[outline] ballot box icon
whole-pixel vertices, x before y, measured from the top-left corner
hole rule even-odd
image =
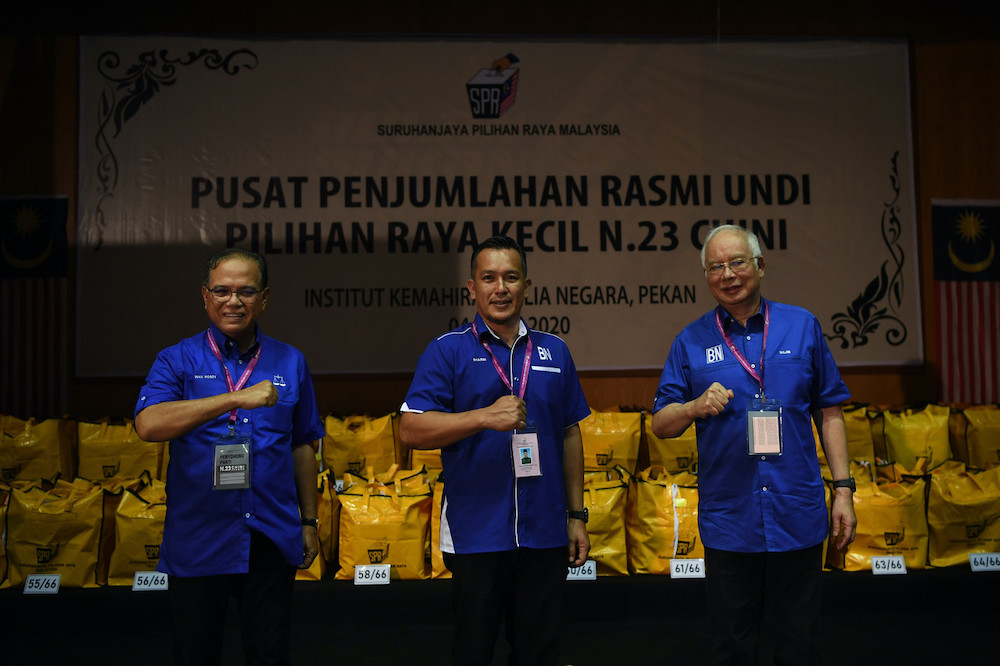
[[[483,68],[467,84],[467,90],[473,118],[499,118],[515,103],[519,69],[511,68],[498,72],[493,69]]]

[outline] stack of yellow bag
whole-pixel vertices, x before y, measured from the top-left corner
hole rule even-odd
[[[951,566],[968,563],[970,553],[1000,553],[1000,466],[977,472],[968,472],[963,462],[953,461],[940,466],[932,472],[927,504],[927,515],[929,531],[929,563],[933,566]]]
[[[626,523],[630,572],[636,573],[670,574],[670,560],[676,558],[704,558],[704,547],[700,539],[698,527],[698,500],[697,477],[687,472],[670,475],[661,467],[653,466],[635,476],[629,489]]]
[[[23,585],[27,576],[35,574],[59,574],[61,587],[94,587],[99,584],[98,572],[103,513],[104,489],[84,479],[77,479],[72,483],[60,480],[53,483],[33,483],[22,488],[11,487],[7,512],[7,544],[8,575],[2,587],[17,587]]]
[[[20,480],[36,481],[40,479],[51,479],[58,475],[64,478],[73,478],[75,473],[75,459],[77,443],[76,422],[68,419],[24,420],[8,415],[0,415],[0,479],[9,482]]]
[[[601,472],[584,472],[584,506],[589,510],[589,520],[587,529],[591,545],[589,558],[596,561],[598,575],[628,575],[628,554],[626,530],[625,531],[628,491],[632,475],[618,464],[614,469]]]
[[[332,416],[325,417],[325,434],[322,444],[322,462],[325,469],[332,470],[335,480],[341,480],[347,472],[357,475],[364,474],[366,469],[372,469],[378,473],[384,472],[397,463],[397,451],[393,414],[373,419],[364,415],[353,415],[343,419]]]
[[[344,478],[344,489],[337,495],[341,505],[340,520],[339,569],[335,578],[350,580],[355,577],[354,566],[373,564],[389,564],[391,579],[426,579],[429,575],[426,558],[426,547],[431,521],[432,493],[424,470],[400,470],[394,465],[379,475],[370,470],[363,476],[347,473]]]
[[[619,465],[630,474],[636,469],[640,447],[642,412],[597,411],[592,409],[591,415],[580,422],[584,457],[584,469],[588,471],[598,471],[611,470]]]
[[[926,565],[928,549],[928,525],[925,510],[925,469],[921,466],[909,471],[897,463],[878,469],[876,481],[856,476],[857,490],[854,495],[855,511],[859,522],[855,540],[843,555],[831,550],[829,555],[831,565],[849,571],[872,570],[872,556],[901,555],[908,570],[923,569]]]
[[[145,472],[155,476],[161,468],[166,447],[166,442],[145,442],[135,433],[132,421],[126,420],[122,423],[111,423],[106,420],[99,422],[79,422],[77,426],[78,453],[79,459],[76,475],[96,482],[115,477],[121,479],[137,479]]]

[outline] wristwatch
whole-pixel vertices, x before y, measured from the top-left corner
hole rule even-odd
[[[302,518],[300,523],[304,526],[311,526],[318,529],[319,522],[318,518]]]
[[[585,507],[582,511],[575,511],[571,510],[567,511],[567,517],[571,519],[577,519],[581,520],[586,524],[589,519],[589,510]]]
[[[835,489],[843,487],[850,489],[852,493],[856,492],[856,485],[855,480],[852,476],[846,479],[834,480],[831,486]]]

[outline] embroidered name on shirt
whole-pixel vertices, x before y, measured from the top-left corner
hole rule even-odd
[[[194,375],[195,380],[196,379],[217,379],[218,376],[214,374],[208,374],[200,375],[202,374],[198,374]]]
[[[474,357],[473,360],[475,362],[486,362],[488,359],[484,357]]]
[[[792,354],[792,351],[790,350],[779,350],[779,354],[782,355],[788,355]]]
[[[706,363],[710,364],[724,360],[723,346],[721,344],[713,347],[706,348]]]

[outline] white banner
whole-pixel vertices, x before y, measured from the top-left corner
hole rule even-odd
[[[702,238],[715,223],[739,223],[759,232],[767,261],[764,296],[804,306],[817,315],[842,366],[922,363],[906,46],[902,43],[802,42],[679,43],[467,40],[281,40],[159,36],[81,37],[81,81],[77,371],[80,376],[143,375],[158,350],[208,325],[198,293],[205,258],[222,245],[237,245],[263,252],[270,265],[272,298],[261,323],[266,332],[302,348],[316,373],[410,371],[429,340],[475,314],[465,286],[473,245],[495,232],[511,235],[525,246],[532,285],[524,315],[530,325],[566,338],[580,369],[660,368],[678,330],[714,305],[698,260]]]

